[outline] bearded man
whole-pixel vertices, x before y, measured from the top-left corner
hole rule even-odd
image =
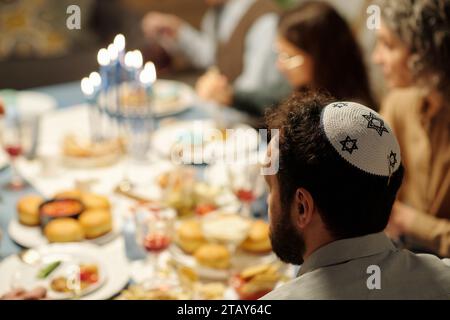
[[[268,202],[273,250],[282,261],[301,266],[297,277],[266,295],[264,299],[450,299],[450,266],[434,255],[422,254],[417,255],[407,250],[396,248],[384,233],[403,175],[400,147],[392,130],[376,112],[360,104],[349,102],[337,102],[325,95],[310,93],[306,95],[294,95],[267,116],[268,129],[280,129],[275,143],[270,145],[270,161],[279,160],[279,169],[276,174],[265,176],[269,189]]]

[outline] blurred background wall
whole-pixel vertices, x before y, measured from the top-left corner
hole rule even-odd
[[[115,34],[122,33],[127,37],[127,49],[141,48],[146,58],[152,58],[150,44],[146,43],[140,30],[140,20],[145,13],[152,10],[176,14],[196,27],[200,25],[202,17],[206,10],[205,0],[0,0],[0,89],[5,88],[22,89],[78,80],[93,70],[97,69],[96,55],[99,49],[112,41]],[[324,0],[334,5],[352,26],[364,49],[367,63],[369,64],[370,52],[374,43],[374,34],[365,28],[365,9],[371,0]],[[73,3],[80,6],[82,14],[82,30],[67,30],[66,25],[66,8]],[[284,9],[306,0],[273,0]],[[379,77],[376,70],[371,69],[373,84],[377,87]]]
[[[182,17],[197,27],[205,10],[205,6],[203,0],[64,0],[0,0],[0,88],[9,88],[20,89],[77,80],[97,68],[96,55],[99,49],[112,41],[115,34],[121,32],[126,35],[129,49],[141,47],[143,42],[139,27],[140,18],[149,10],[156,10],[174,13]],[[72,4],[79,5],[82,13],[81,30],[67,30],[66,25],[66,8]]]

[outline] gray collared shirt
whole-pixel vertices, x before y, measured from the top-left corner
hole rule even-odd
[[[396,248],[383,232],[360,237],[340,240],[328,244],[318,249],[306,259],[300,270],[298,277],[276,289],[262,298],[264,300],[274,299],[278,300],[315,299],[450,299],[450,265],[445,261],[435,256],[426,254],[415,254],[407,250]]]

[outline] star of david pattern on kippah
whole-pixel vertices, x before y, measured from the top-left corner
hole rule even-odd
[[[339,103],[335,103],[334,102],[333,107],[338,108],[342,108],[348,106],[348,104],[343,102],[337,102]]]
[[[384,132],[389,133],[389,132],[386,128],[383,120],[377,117],[371,112],[370,111],[369,115],[362,115],[368,122],[367,128],[373,129],[377,131],[380,136],[382,136]]]
[[[357,144],[357,139],[351,139],[348,135],[345,140],[340,141],[340,143],[342,146],[342,151],[346,151],[350,153],[351,155],[353,152],[353,151],[358,149]]]
[[[395,166],[397,163],[397,158],[396,160],[397,154],[392,151],[391,152],[388,158],[389,160],[389,164],[391,168],[395,168]]]
[[[358,103],[350,102],[342,102],[338,101],[328,105],[323,109],[321,117],[321,125],[328,141],[341,157],[358,169],[371,174],[390,178],[395,171],[400,167],[401,161],[400,147],[396,138],[389,126],[378,113],[367,107]]]

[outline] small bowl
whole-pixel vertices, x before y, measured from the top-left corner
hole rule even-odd
[[[53,199],[46,201],[39,206],[39,212],[42,229],[51,221],[55,219],[62,218],[76,218],[86,209],[81,201],[75,199],[65,198],[59,199]]]

